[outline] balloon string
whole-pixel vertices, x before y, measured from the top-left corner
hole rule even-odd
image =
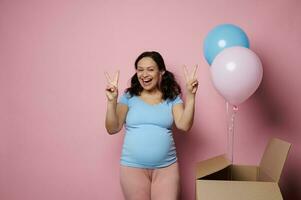
[[[226,102],[226,106],[227,120],[227,151],[228,159],[231,160],[230,144],[230,139],[229,135],[230,136],[229,132],[230,122],[229,118],[230,118],[229,108],[229,104],[227,100]]]
[[[237,106],[233,106],[231,118],[230,121],[231,119],[229,126],[229,131],[230,141],[231,161],[232,165],[234,162],[234,134],[235,116],[238,109],[238,107]]]
[[[228,122],[228,134],[227,138],[228,146],[228,157],[230,160],[231,164],[235,163],[234,162],[234,130],[235,120],[236,112],[238,111],[238,107],[237,106],[233,106],[231,115],[230,115],[228,107],[228,101],[226,107],[227,105]],[[230,180],[232,180],[232,172],[230,169]]]

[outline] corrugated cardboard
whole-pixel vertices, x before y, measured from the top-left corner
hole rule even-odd
[[[278,184],[285,161],[290,148],[291,144],[279,139],[274,138],[269,143],[265,150],[259,166],[237,165],[232,165],[230,161],[226,157],[226,155],[222,155],[197,163],[196,176],[196,199],[199,200],[283,200]]]

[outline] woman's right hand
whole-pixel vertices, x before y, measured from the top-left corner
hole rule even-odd
[[[112,80],[107,72],[105,72],[106,80],[107,78],[106,94],[108,101],[110,101],[117,100],[118,94],[118,86],[119,74],[119,70],[115,75],[113,79]]]

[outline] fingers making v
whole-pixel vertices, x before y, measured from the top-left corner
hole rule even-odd
[[[107,72],[105,72],[105,74],[108,84],[109,82],[112,86],[113,85],[117,87],[119,79],[119,72],[118,70],[113,79],[113,81]]]
[[[198,66],[198,65],[195,66],[191,74],[188,74],[188,71],[186,66],[184,64],[184,75],[186,82],[190,80],[192,80],[196,78],[196,73]]]

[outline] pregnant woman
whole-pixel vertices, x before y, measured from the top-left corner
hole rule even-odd
[[[183,131],[188,131],[191,127],[193,122],[195,105],[195,97],[198,85],[196,77],[197,65],[193,70],[192,74],[188,74],[186,67],[184,67],[184,72],[186,83],[186,93],[185,106],[180,96],[181,90],[172,73],[167,70],[162,56],[158,52],[152,51],[143,53],[135,60],[135,68],[136,72],[131,79],[131,85],[120,98],[118,102],[118,87],[119,71],[112,80],[106,72],[108,84],[106,89],[107,103],[107,109],[105,125],[108,133],[113,134],[118,133],[125,124],[125,135],[120,164],[120,182],[124,196],[126,200],[178,200],[180,192],[179,175],[179,170],[175,144],[173,138],[172,126],[175,124],[177,128]]]

